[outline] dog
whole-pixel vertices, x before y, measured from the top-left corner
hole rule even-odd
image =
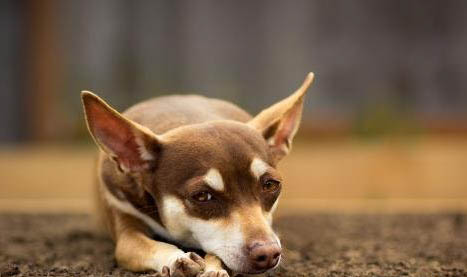
[[[81,97],[88,130],[100,149],[97,165],[97,203],[101,220],[115,242],[115,258],[120,267],[136,272],[154,270],[165,276],[212,276],[225,277],[231,274],[259,274],[278,266],[281,259],[281,242],[271,227],[273,214],[276,209],[282,186],[282,178],[276,168],[277,164],[291,149],[292,140],[298,129],[300,123],[305,95],[314,78],[314,73],[309,73],[300,88],[288,97],[264,110],[254,117],[232,103],[196,95],[178,95],[158,97],[136,104],[121,114],[92,92],[82,91]],[[206,253],[203,259],[198,253]]]

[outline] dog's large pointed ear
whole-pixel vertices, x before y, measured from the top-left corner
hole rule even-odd
[[[298,129],[301,119],[305,94],[314,79],[314,73],[309,73],[300,88],[288,97],[268,108],[262,111],[248,123],[251,126],[258,130],[266,140],[271,148],[275,162],[277,162],[290,152],[292,140]]]
[[[120,170],[126,173],[134,173],[149,169],[153,166],[156,161],[156,156],[160,149],[160,142],[157,136],[148,129],[126,118],[107,104],[107,103],[96,95],[87,91],[82,91],[81,96],[88,128],[97,145],[113,159],[117,164]]]

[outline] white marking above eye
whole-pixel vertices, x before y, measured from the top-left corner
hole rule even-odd
[[[220,173],[217,169],[213,168],[211,168],[207,173],[204,178],[204,180],[208,186],[217,191],[224,191],[224,184],[223,179]]]
[[[267,163],[262,160],[258,158],[254,158],[251,163],[250,168],[251,171],[254,176],[259,180],[262,175],[265,174],[270,166]]]

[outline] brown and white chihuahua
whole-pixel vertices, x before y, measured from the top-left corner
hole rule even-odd
[[[83,91],[81,95],[88,129],[100,149],[97,172],[98,205],[102,221],[116,243],[115,257],[119,265],[129,270],[136,271],[157,270],[164,276],[226,276],[230,273],[259,274],[277,266],[281,259],[281,243],[271,227],[273,213],[276,209],[281,188],[282,178],[276,169],[277,163],[291,150],[291,142],[299,127],[305,94],[314,77],[314,73],[309,73],[300,88],[293,94],[253,117],[235,105],[225,101],[192,95],[158,97],[135,105],[121,114],[91,92]],[[200,250],[207,254],[203,258],[193,252],[185,252],[180,248]]]

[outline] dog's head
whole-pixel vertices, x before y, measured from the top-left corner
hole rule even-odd
[[[261,273],[277,265],[280,261],[281,251],[280,241],[271,227],[273,213],[277,205],[282,185],[282,179],[275,166],[291,150],[291,143],[300,123],[305,92],[314,78],[311,72],[297,91],[287,98],[266,109],[246,123],[225,120],[213,121],[179,127],[162,134],[155,134],[148,129],[126,118],[114,110],[94,94],[84,92],[82,95],[89,129],[96,142],[109,158],[114,161],[115,173],[128,176],[138,185],[132,189],[140,191],[140,195],[148,194],[155,200],[160,220],[167,233],[176,241],[187,246],[200,248],[219,257],[232,270],[244,273]]]

